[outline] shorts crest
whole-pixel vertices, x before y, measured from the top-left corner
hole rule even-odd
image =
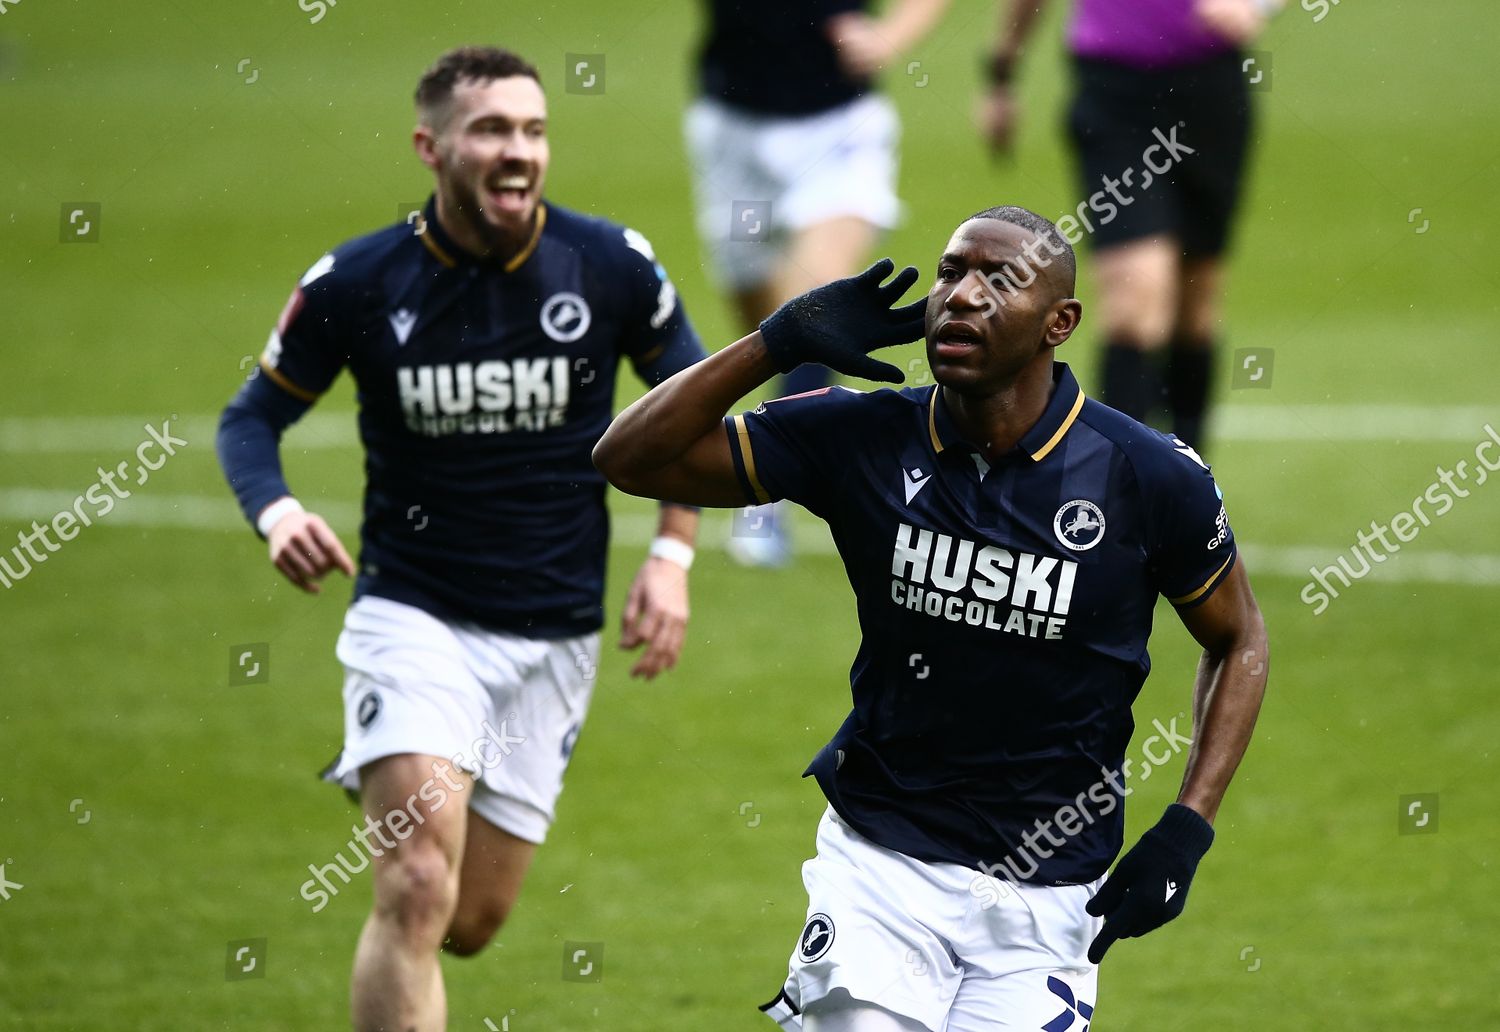
[[[833,920],[825,914],[816,913],[809,918],[801,934],[798,949],[798,956],[801,961],[808,963],[818,960],[827,953],[834,940],[835,930]]]

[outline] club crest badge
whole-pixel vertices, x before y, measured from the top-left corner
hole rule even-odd
[[[810,963],[819,959],[827,953],[833,942],[835,933],[834,925],[830,917],[820,912],[810,917],[801,934],[798,949],[798,956],[805,963]]]
[[[1074,551],[1085,551],[1094,547],[1102,540],[1105,528],[1105,520],[1101,508],[1089,500],[1075,499],[1064,504],[1055,514],[1053,523],[1055,536],[1064,547]]]

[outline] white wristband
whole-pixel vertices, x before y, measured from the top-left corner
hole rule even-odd
[[[303,507],[298,500],[291,496],[285,496],[265,508],[256,520],[256,528],[263,537],[268,537],[271,530],[284,516],[292,513],[305,511]]]
[[[666,560],[680,566],[686,572],[691,568],[695,555],[694,548],[678,539],[666,536],[658,536],[653,541],[648,551],[649,556]]]

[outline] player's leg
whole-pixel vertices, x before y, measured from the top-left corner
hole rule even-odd
[[[1086,885],[1034,886],[992,881],[993,892],[984,893],[987,902],[971,911],[953,947],[964,973],[950,1008],[945,1032],[983,1032],[1082,1029],[1091,1020],[1096,1000],[1098,968],[1087,961],[1087,948],[1103,922],[1086,912],[1085,905],[1103,881],[1099,879]]]
[[[1153,143],[1164,98],[1160,77],[1108,61],[1075,60],[1075,91],[1068,115],[1068,132],[1076,154],[1080,191],[1076,217],[1088,234],[1093,295],[1089,318],[1102,330],[1101,401],[1137,419],[1147,420],[1162,401],[1161,367],[1175,314],[1178,271],[1180,211],[1175,169],[1157,164],[1148,169],[1144,156]]]
[[[894,107],[884,95],[872,94],[817,115],[801,119],[766,137],[758,156],[783,186],[777,218],[789,241],[776,267],[776,290],[783,301],[828,282],[856,274],[866,266],[881,231],[896,226],[902,209],[896,191],[901,125]],[[782,396],[827,386],[832,376],[824,366],[804,366],[787,375],[783,383]]]
[[[782,301],[797,296],[832,280],[854,275],[861,270],[878,237],[879,228],[860,215],[838,215],[798,229],[792,233],[789,245],[776,270],[775,293]],[[800,394],[827,386],[832,376],[825,366],[805,364],[784,376],[781,394],[786,395]]]
[[[1039,1030],[1083,1029],[1091,1022],[1097,998],[1097,968],[1075,969],[1052,969],[1040,968],[996,977],[966,975],[953,1002],[945,1032],[1035,1032]]]
[[[1157,235],[1097,249],[1092,258],[1095,299],[1105,338],[1101,400],[1135,419],[1146,421],[1162,400],[1161,361],[1172,330],[1177,301],[1179,254],[1177,242],[1169,236]]]
[[[587,713],[598,663],[599,635],[595,633],[563,639],[540,640],[470,628],[459,632],[470,663],[488,686],[488,702],[482,737],[472,749],[479,771],[469,803],[470,817],[456,904],[444,946],[449,953],[468,957],[482,951],[505,921],[517,901],[530,866],[551,825],[567,767]]]
[[[785,1030],[841,1030],[840,1018],[856,1020],[851,1032],[889,1015],[913,1024],[909,1027],[941,1032],[960,977],[943,930],[960,927],[970,903],[966,880],[950,886],[934,873],[936,868],[870,842],[845,824],[830,808],[819,824],[816,856],[802,865],[809,902],[807,916],[789,962],[788,976],[777,998],[761,1009]],[[908,1026],[887,1023],[874,1028],[907,1030]]]
[[[692,170],[698,230],[715,277],[730,298],[741,332],[751,332],[786,299],[778,294],[775,270],[787,238],[781,230],[779,196],[784,186],[758,157],[772,120],[750,117],[712,99],[700,98],[691,105],[684,119],[684,133]],[[771,506],[750,506],[732,513],[727,551],[737,563],[749,566],[775,566],[786,562],[785,544]]]
[[[781,299],[774,284],[774,280],[769,279],[758,283],[739,287],[732,292],[732,301],[736,314],[738,327],[745,333],[752,331],[780,305]]]
[[[538,845],[499,828],[475,812],[471,812],[461,866],[457,904],[443,946],[445,950],[459,956],[473,956],[488,944],[507,918],[516,901]]]
[[[342,754],[327,777],[359,793],[367,824],[360,837],[373,863],[374,904],[357,946],[351,988],[351,1006],[356,1028],[443,1028],[445,1004],[437,955],[454,913],[474,781],[452,758],[467,753],[485,717],[486,691],[471,670],[456,627],[416,607],[366,595],[348,609],[336,652],[346,671],[344,690],[345,729]]]
[[[1179,301],[1167,370],[1167,397],[1173,433],[1194,448],[1201,450],[1209,396],[1212,390],[1215,349],[1222,318],[1221,302],[1224,279],[1224,264],[1220,256],[1184,258],[1180,274]]]
[[[1229,54],[1184,71],[1184,88],[1177,92],[1183,120],[1198,152],[1181,165],[1179,180],[1184,258],[1167,380],[1167,393],[1173,432],[1195,448],[1202,448],[1216,344],[1221,336],[1221,301],[1228,248],[1252,138],[1252,115],[1249,95],[1238,54]]]
[[[785,241],[776,219],[776,198],[782,187],[762,166],[755,155],[765,131],[763,119],[754,119],[715,100],[700,98],[688,108],[683,125],[686,148],[691,166],[697,228],[714,277],[730,297],[740,328],[748,334],[783,301],[776,294],[774,267]]]
[[[379,845],[372,844],[374,905],[362,931],[356,952],[351,987],[352,1018],[356,1030],[443,1030],[446,1026],[446,1004],[437,951],[447,932],[457,900],[459,865],[464,849],[467,801],[444,792],[422,794],[422,787],[432,781],[441,757],[405,753],[375,760],[360,770],[362,807]],[[464,786],[466,776],[449,769],[448,776]],[[394,838],[393,849],[384,845]]]

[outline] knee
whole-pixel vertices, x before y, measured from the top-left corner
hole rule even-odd
[[[455,906],[457,893],[457,875],[448,859],[436,844],[426,845],[413,840],[396,853],[380,872],[377,887],[376,910],[410,935],[429,940],[446,928]]]
[[[445,951],[460,957],[470,957],[482,951],[492,940],[507,918],[510,909],[509,905],[493,900],[483,905],[462,909],[454,914],[443,945]]]

